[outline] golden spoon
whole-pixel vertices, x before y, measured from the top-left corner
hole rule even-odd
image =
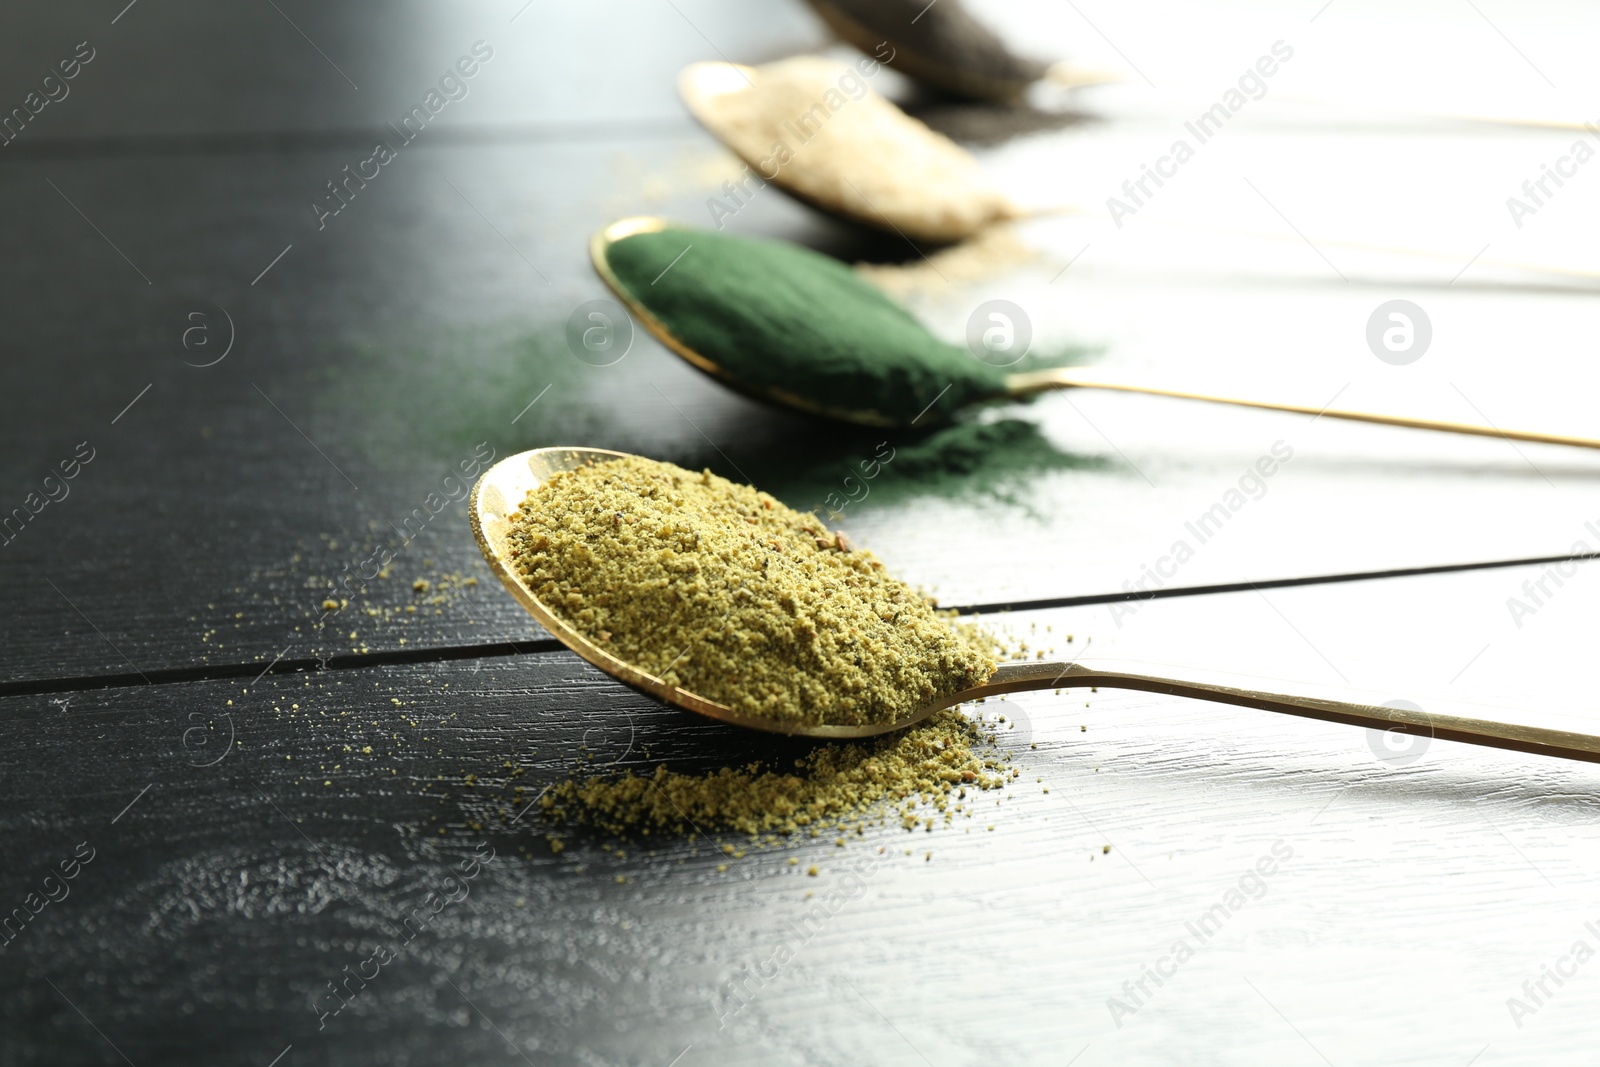
[[[1071,204],[1020,206],[991,183],[971,154],[881,98],[845,103],[844,108],[871,106],[881,111],[876,143],[868,148],[829,128],[830,119],[801,115],[782,123],[742,124],[728,107],[745,93],[759,92],[764,69],[712,61],[691,64],[678,75],[679,94],[693,117],[747,166],[748,173],[723,209],[734,214],[752,179],[768,182],[808,206],[860,225],[917,240],[940,243],[964,240],[997,223],[1066,216],[1115,221],[1102,210]],[[1460,261],[1460,252],[1384,245],[1313,234],[1313,244],[1385,255]],[[1533,263],[1479,256],[1476,265],[1571,278],[1593,285],[1600,272],[1577,266]],[[1254,231],[1167,219],[1153,223],[1171,228],[1194,229],[1259,240],[1303,242],[1306,236]],[[914,160],[919,179],[913,190],[887,169],[908,159]],[[807,152],[807,141],[818,136],[837,138],[832,153]],[[827,62],[799,57],[784,62]],[[813,112],[827,112],[821,100]]]
[[[671,223],[657,217],[641,216],[621,220],[595,233],[590,242],[591,259],[598,274],[645,329],[675,354],[729,387],[758,400],[848,422],[878,426],[930,425],[939,417],[925,419],[842,406],[835,401],[826,382],[818,382],[814,394],[767,387],[744,381],[720,364],[715,353],[698,352],[678,338],[652,313],[647,300],[631,292],[611,269],[608,258],[610,246],[630,236],[673,228]],[[1084,388],[1136,393],[1362,422],[1530,442],[1600,449],[1600,440],[1447,421],[1199,393],[1113,379],[1078,367],[1058,367],[1004,375],[1004,391],[991,399],[1021,399],[1053,389]],[[771,284],[782,285],[782,279],[774,278]]]
[[[734,725],[770,732],[826,739],[862,738],[903,729],[942,709],[986,697],[1043,689],[1091,686],[1142,691],[1207,700],[1332,722],[1600,763],[1600,737],[1471,718],[1428,714],[1420,711],[1258,691],[1231,686],[1099,668],[1081,663],[1014,663],[1001,665],[987,682],[934,701],[908,717],[890,723],[861,726],[804,725],[751,715],[670,684],[608,653],[545,606],[510,560],[511,516],[527,503],[528,494],[555,473],[627,457],[623,452],[582,447],[550,447],[505,457],[481,476],[469,499],[471,525],[485,560],[513,596],[553,636],[584,659],[609,674],[668,703]]]
[[[718,62],[697,62],[686,67],[677,78],[680,96],[693,117],[748,166],[749,173],[729,195],[744,196],[752,176],[823,212],[912,239],[941,243],[964,239],[995,222],[1021,218],[1026,213],[995,187],[969,152],[910,116],[866,86],[854,69],[822,58],[801,56],[761,68]],[[810,109],[780,117],[759,104],[802,84],[801,100],[816,100]],[[853,100],[837,88],[850,77],[863,89]]]

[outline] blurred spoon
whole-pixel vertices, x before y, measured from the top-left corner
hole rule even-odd
[[[923,0],[807,0],[814,11],[840,38],[913,78],[951,94],[983,101],[1008,102],[1019,97],[1034,83],[1044,79],[1070,88],[1121,80],[1120,75],[1078,68],[1064,61],[1053,64],[1015,53],[986,25],[974,18],[958,0],[927,3]]]
[[[692,116],[748,167],[736,190],[725,185],[724,212],[734,215],[752,190],[744,187],[753,177],[820,211],[909,240],[943,244],[969,238],[998,223],[1067,215],[1122,224],[1100,208],[1065,203],[1021,205],[1000,189],[968,151],[865,86],[851,67],[821,58],[800,56],[759,68],[707,60],[689,65],[678,75],[679,94]],[[1376,244],[1317,234],[1259,232],[1180,219],[1158,218],[1148,224],[1207,231],[1229,236],[1337,247],[1389,256],[1432,258],[1460,262],[1460,250],[1437,250]],[[1480,266],[1574,278],[1593,286],[1600,273],[1582,266],[1520,262],[1480,254],[1471,261]],[[773,101],[802,82],[810,82],[793,113],[773,110]],[[847,100],[839,86],[852,77],[861,93]],[[826,103],[830,92],[847,101],[835,110]]]

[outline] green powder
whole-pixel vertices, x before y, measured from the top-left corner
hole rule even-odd
[[[782,390],[829,409],[878,412],[897,422],[931,425],[946,421],[961,407],[1003,394],[1005,372],[932,335],[915,317],[847,267],[824,255],[794,245],[687,229],[669,229],[625,237],[608,249],[608,265],[626,289],[687,346],[723,368],[734,378],[760,390]]]
[[[536,596],[564,621],[620,659],[671,684],[746,713],[800,725],[879,725],[908,717],[928,704],[980,683],[994,671],[995,660],[936,614],[928,601],[888,574],[871,553],[855,550],[810,514],[799,513],[748,486],[637,456],[554,475],[529,495],[513,522],[510,556]]]
[[[1103,458],[1062,451],[1032,420],[1005,418],[992,421],[961,421],[926,434],[846,426],[811,440],[804,450],[795,450],[778,430],[757,444],[742,442],[738,457],[739,471],[779,496],[835,522],[840,511],[850,520],[872,509],[926,497],[986,505],[1003,504],[1033,515],[1041,514],[1040,479],[1059,471],[1113,469]],[[727,462],[702,441],[672,458],[687,467],[718,466]]]

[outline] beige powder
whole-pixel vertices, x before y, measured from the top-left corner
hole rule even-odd
[[[989,181],[975,159],[961,147],[910,116],[871,89],[855,68],[817,57],[796,57],[749,70],[750,83],[730,76],[720,93],[684,92],[698,118],[749,164],[758,177],[778,183],[801,197],[880,228],[896,230],[912,238],[943,242],[963,239],[993,222],[1017,216],[1016,209]]]

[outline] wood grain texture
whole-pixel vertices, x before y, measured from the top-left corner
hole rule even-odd
[[[728,857],[717,834],[625,843],[566,831],[567,849],[552,855],[539,812],[521,812],[547,782],[662,762],[685,770],[759,759],[781,764],[804,749],[693,719],[627,691],[567,654],[6,699],[2,894],[9,907],[85,840],[96,851],[64,899],[47,905],[6,948],[6,1061],[116,1059],[62,994],[134,1062],[266,1061],[292,1043],[295,1063],[390,1063],[405,1055],[482,1062],[504,1055],[508,1040],[537,1062],[671,1062],[687,1045],[704,1062],[1050,1062],[1089,1046],[1083,1062],[1132,1057],[1199,1040],[1198,1062],[1431,1062],[1491,1046],[1489,1063],[1580,1055],[1593,999],[1577,980],[1516,1027],[1505,1006],[1523,982],[1586,938],[1594,769],[1438,741],[1411,759],[1366,732],[1187,701],[1108,691],[1026,695],[969,709],[992,722],[1024,773],[996,806],[929,833],[875,827],[838,849],[830,836]],[[1097,654],[1202,664],[1279,683],[1386,687],[1428,708],[1451,706],[1448,684],[1462,654],[1489,638],[1514,641],[1504,656],[1480,655],[1452,698],[1480,704],[1516,692],[1511,710],[1599,727],[1568,639],[1575,629],[1554,613],[1538,620],[1544,635],[1492,628],[1505,574],[1399,580],[1278,593],[1275,612],[1249,594],[1152,603],[1119,631],[1097,607],[1011,617],[1042,649],[1068,632]],[[408,939],[395,928],[486,840],[496,852],[463,898]],[[397,955],[320,1030],[311,1003],[351,966],[389,944]],[[1135,999],[1122,989],[1187,939],[1196,955]],[[1592,611],[1593,593],[1574,578],[1550,612]],[[1339,633],[1355,598],[1375,621],[1365,634]],[[1370,1030],[1348,1024],[1370,1012],[1389,1022]],[[1107,1000],[1138,1008],[1117,1026]]]
[[[7,497],[17,506],[84,440],[97,458],[3,550],[16,610],[5,623],[7,680],[271,661],[320,611],[333,579],[387,544],[479,443],[500,454],[547,443],[585,443],[640,452],[753,480],[803,508],[858,489],[846,481],[881,440],[764,410],[706,381],[642,337],[615,367],[588,367],[568,352],[561,324],[577,304],[602,295],[582,258],[586,230],[645,198],[659,143],[627,142],[616,150],[640,167],[629,180],[591,146],[416,149],[319,232],[306,202],[349,153],[20,163],[0,178],[23,212],[5,237],[11,261],[61,264],[19,277],[1,298],[19,348],[57,355],[9,362],[3,372],[21,407],[4,429]],[[1159,560],[1279,442],[1295,455],[1168,584],[1193,585],[1568,553],[1580,539],[1593,546],[1589,456],[1146,399],[1087,394],[1053,396],[1003,415],[1023,421],[1009,446],[970,456],[963,476],[890,463],[842,524],[909,577],[954,605],[1115,593]],[[1282,325],[1245,348],[1206,349],[1237,389],[1468,417],[1462,394],[1489,406],[1496,421],[1578,428],[1583,388],[1518,390],[1502,381],[1499,344],[1453,352],[1441,378],[1391,394],[1394,371],[1344,339],[1286,369],[1280,344],[1318,315],[1312,338],[1354,321],[1371,298],[1308,282],[1267,302],[1249,284],[1197,286],[1095,277],[1038,316],[1040,327],[1068,337],[1062,318],[1092,308],[1090,338],[1129,334],[1106,358],[1135,372],[1196,376],[1193,338],[1279,313]],[[365,610],[406,610],[415,578],[485,577],[457,509],[432,517],[395,569],[318,648],[327,653],[531,635],[501,597],[383,628]],[[1551,337],[1536,384],[1566,365],[1557,339],[1583,327],[1584,306],[1564,298],[1473,298],[1459,305],[1474,333],[1531,321]],[[177,341],[191,305],[217,318],[207,299],[228,310],[237,338],[226,360],[205,369]],[[751,227],[827,239],[828,226],[773,198],[750,206]],[[66,191],[159,284],[149,287],[43,180]],[[683,186],[660,206],[686,216],[705,190],[682,171]],[[254,287],[249,282],[292,242],[294,248]],[[692,159],[717,159],[702,145],[682,142]],[[1141,310],[1153,300],[1172,311],[1153,320]]]
[[[4,680],[31,685],[51,678],[225,669],[303,657],[539,638],[502,596],[419,605],[413,581],[486,576],[456,509],[431,519],[386,578],[314,633],[333,580],[389,542],[479,442],[500,454],[544,443],[584,443],[632,450],[753,480],[805,508],[846,492],[879,439],[762,410],[690,372],[643,335],[621,364],[589,367],[568,352],[562,323],[578,304],[604,295],[584,261],[583,240],[595,225],[643,207],[694,220],[731,170],[725,154],[701,134],[639,135],[595,112],[577,133],[529,144],[418,140],[320,230],[309,203],[366,149],[345,116],[299,146],[174,145],[120,111],[128,101],[84,92],[39,119],[81,115],[76,154],[19,151],[0,181],[17,213],[2,236],[8,266],[0,306],[21,357],[0,370],[18,409],[1,430],[8,507],[19,507],[84,440],[98,458],[3,549],[13,612],[5,623]],[[1198,585],[1569,553],[1589,535],[1591,456],[1085,392],[999,413],[1022,421],[1012,445],[971,455],[961,476],[891,462],[842,522],[909,578],[957,605],[1114,594],[1142,578],[1280,440],[1296,457],[1165,585]],[[1585,372],[1563,341],[1586,328],[1586,303],[1564,294],[1431,285],[1439,356],[1402,369],[1378,363],[1360,340],[1364,318],[1388,287],[1339,282],[1310,248],[1266,242],[1199,246],[1187,230],[1095,235],[1046,227],[1028,231],[1044,258],[1015,275],[914,300],[932,326],[957,336],[978,300],[1001,294],[1028,309],[1041,344],[1103,344],[1106,366],[1220,389],[1471,419],[1585,430]],[[1281,128],[1230,130],[1238,162],[1310,161],[1283,179],[1313,205],[1371,161],[1402,152],[1418,173],[1475,175],[1474,160],[1522,158],[1524,134],[1418,141],[1405,132],[1354,137],[1343,126],[1301,133],[1286,157]],[[1065,168],[1083,191],[1106,183],[1151,134],[1138,125],[1072,128],[985,155],[1007,180]],[[565,75],[508,47],[427,135],[492,121],[543,114]],[[893,238],[863,238],[764,191],[730,226],[805,241],[854,259],[911,255]],[[321,81],[298,79],[300,112],[273,112],[257,97],[217,96],[278,129],[320,115]],[[198,136],[249,125],[236,113],[152,109]],[[369,64],[400,82],[421,60],[378,42]],[[652,69],[636,71],[627,97],[653,113],[666,89]],[[755,57],[779,39],[733,18],[725,39]],[[1218,177],[1201,172],[1160,206],[1222,197]],[[1365,197],[1377,230],[1416,210]],[[182,44],[156,15],[144,33],[157,51]],[[235,341],[225,360],[202,368],[224,342],[225,322]],[[127,129],[130,142],[115,149],[92,138]],[[208,332],[180,343],[198,308]],[[1481,198],[1505,175],[1470,179]],[[271,48],[313,53],[292,36]],[[1060,272],[1091,236],[1092,254]]]
[[[595,227],[646,210],[711,225],[707,203],[738,170],[680,111],[671,79],[691,59],[760,62],[822,41],[816,20],[795,4],[384,5],[213,7],[115,0],[102,8],[10,11],[0,41],[11,106],[81,39],[97,56],[0,156],[1,517],[88,440],[96,457],[0,551],[0,926],[0,1062],[7,1064],[826,1063],[1577,1064],[1591,1061],[1594,844],[1595,769],[1141,694],[1045,692],[977,706],[1025,772],[993,812],[928,834],[883,827],[730,858],[713,835],[624,845],[579,831],[555,854],[531,797],[568,774],[793,760],[803,746],[723,729],[650,702],[553,647],[487,576],[458,507],[429,504],[480,443],[499,455],[554,442],[627,449],[755,481],[799,507],[825,503],[881,441],[759,408],[703,379],[641,335],[620,364],[590,367],[567,348],[566,317],[604,292],[584,260]],[[1504,199],[1571,147],[1572,137],[1303,108],[1285,98],[1335,89],[1404,111],[1442,99],[1547,107],[1593,95],[1592,12],[1398,9],[1342,0],[1312,17],[1254,5],[985,10],[1014,39],[1100,67],[1135,61],[1128,85],[1036,103],[1089,116],[1018,140],[980,136],[983,165],[1029,203],[1104,203],[1278,36],[1294,42],[1295,63],[1122,229],[1083,218],[1029,224],[1039,257],[1002,276],[923,289],[910,306],[953,340],[983,299],[1019,303],[1043,347],[1092,346],[1104,368],[1193,387],[1594,435],[1591,287],[1494,266],[1494,259],[1584,258],[1599,206],[1585,171],[1516,227]],[[1594,456],[1082,392],[988,413],[1025,425],[944,479],[907,438],[842,525],[946,604],[1020,603],[1600,551]],[[1595,563],[1548,565],[991,614],[990,623],[1056,652],[1597,732],[1590,677]],[[479,37],[497,52],[457,100],[321,228],[310,204]],[[793,239],[851,260],[921,263],[920,249],[837,225],[764,190],[727,222],[731,231]],[[1423,305],[1436,330],[1429,355],[1406,368],[1380,363],[1363,338],[1374,308],[1399,296]],[[325,610],[335,579],[385,546],[400,548],[387,573]],[[386,944],[396,955],[334,1016],[327,988]],[[1323,237],[1443,249],[1428,261],[1359,253]],[[495,850],[462,899],[428,910],[458,879],[480,844]],[[1258,491],[1239,481],[1280,440],[1294,450]],[[1237,488],[1245,502],[1203,540],[1188,527]],[[91,848],[67,886],[46,879]],[[887,74],[885,91],[934,108]]]

